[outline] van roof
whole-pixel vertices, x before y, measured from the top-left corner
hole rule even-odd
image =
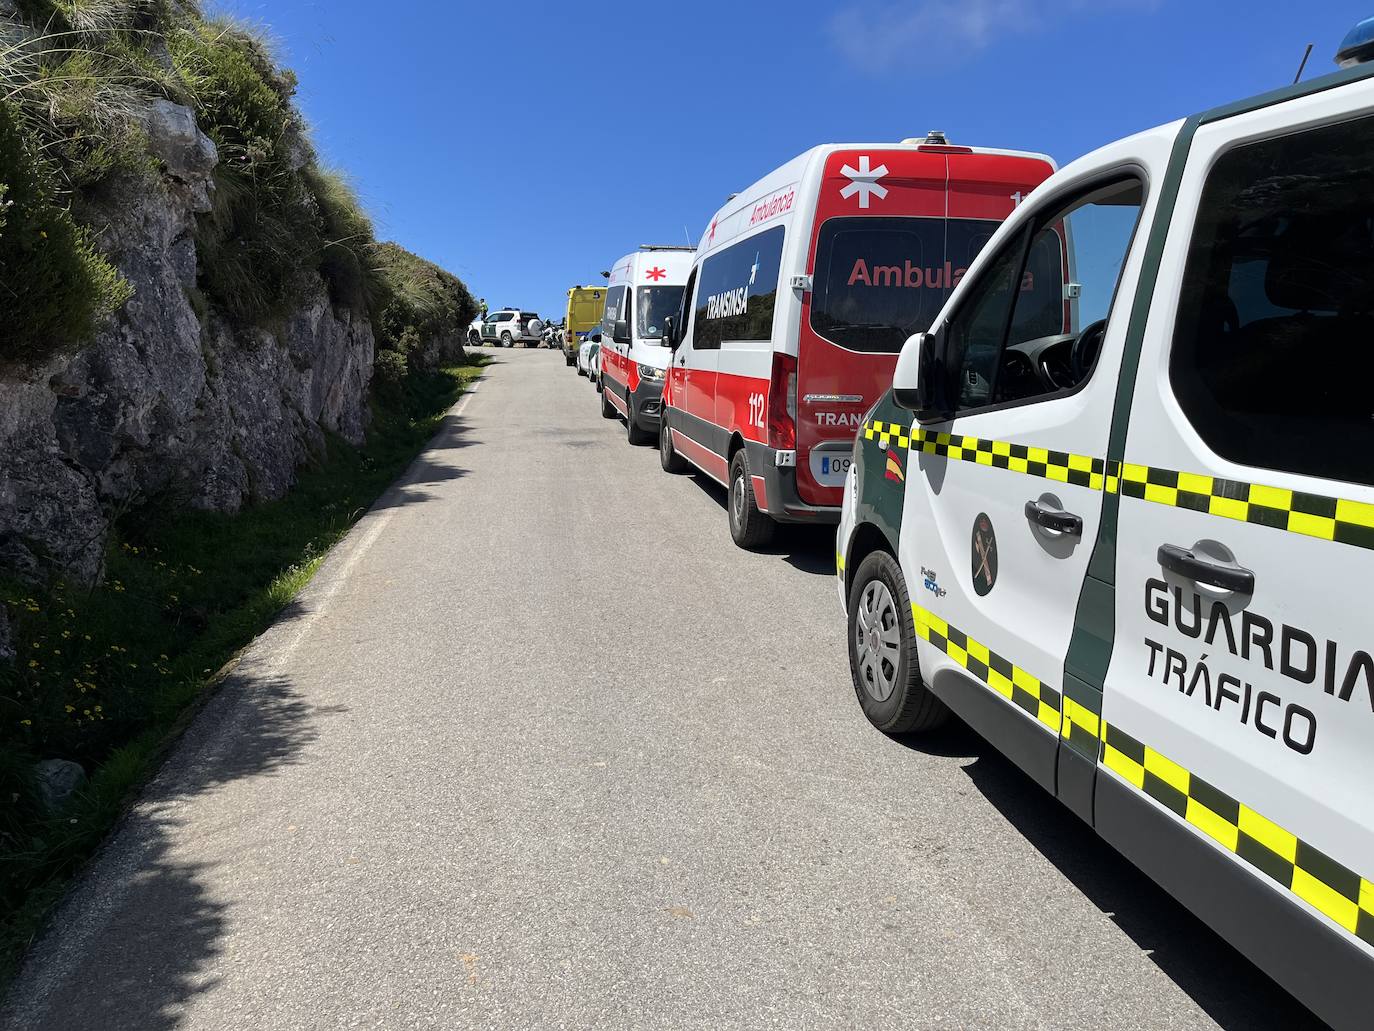
[[[871,142],[826,143],[815,146],[775,169],[767,175],[732,196],[720,210],[732,204],[771,190],[776,185],[794,181],[802,169],[813,157],[839,150],[856,150],[869,149],[921,151],[939,153],[958,153],[1014,157],[1045,161],[1053,168],[1058,168],[1052,157],[1044,153],[963,145],[955,143],[935,144],[927,142],[927,138],[910,138],[897,142]]]
[[[1195,116],[1202,125],[1229,117],[1331,89],[1374,76],[1374,61],[1348,67],[1301,82],[1286,86],[1200,112]]]
[[[613,265],[607,286],[626,284],[639,285],[679,285],[685,283],[693,260],[695,248],[669,247],[636,250],[623,256]]]
[[[826,143],[815,146],[774,169],[766,175],[727,199],[707,223],[697,250],[707,246],[714,235],[713,228],[719,223],[725,223],[737,212],[769,196],[800,182],[813,162],[824,162],[829,155],[837,151],[869,150],[874,151],[998,156],[1043,162],[1053,171],[1059,167],[1051,157],[1043,153],[961,145],[956,142],[930,142],[930,136],[894,142]],[[969,180],[978,181],[974,172]]]

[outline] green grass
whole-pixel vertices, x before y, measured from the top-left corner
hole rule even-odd
[[[480,358],[465,366],[412,375],[377,388],[368,443],[359,449],[335,438],[318,464],[302,471],[296,488],[284,500],[251,508],[236,516],[192,511],[145,512],[122,519],[108,549],[106,580],[93,590],[58,583],[44,593],[12,583],[0,587],[11,616],[18,656],[12,668],[0,667],[0,993],[4,990],[24,951],[71,877],[93,853],[203,699],[217,669],[267,626],[309,581],[326,554],[399,474],[438,428],[444,414],[486,363]],[[33,761],[53,757],[75,759],[92,772],[89,782],[63,813],[48,817],[40,811],[27,775]]]
[[[92,249],[88,233],[77,225],[67,210],[53,202],[50,170],[36,155],[33,147],[19,128],[10,105],[0,99],[0,327],[0,361],[33,359],[47,353],[54,341],[64,343],[89,332],[98,321],[124,304],[133,292],[109,261]]]

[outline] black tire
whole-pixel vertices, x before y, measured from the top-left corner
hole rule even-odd
[[[689,471],[689,464],[673,447],[666,406],[660,416],[659,447],[661,466],[664,471],[671,474],[683,474]]]
[[[513,339],[511,335],[508,331],[503,331],[500,335],[500,343],[502,347],[509,348],[513,347]]]
[[[875,728],[890,735],[934,730],[948,719],[949,710],[923,683],[917,657],[917,638],[909,596],[899,564],[888,552],[878,551],[867,556],[856,571],[847,604],[848,648],[852,682],[861,708]],[[880,655],[876,646],[888,635],[895,636],[895,662]],[[869,637],[868,662],[860,650],[861,634]],[[860,621],[867,618],[870,624],[866,635]],[[884,597],[892,602],[890,608],[883,603]],[[867,596],[871,586],[875,594]]]
[[[600,407],[602,417],[606,419],[613,419],[618,417],[619,413],[617,409],[613,406],[606,391],[602,387],[598,382],[597,387],[600,397]]]
[[[638,425],[635,408],[633,395],[631,394],[628,399],[627,409],[629,413],[626,422],[627,442],[632,446],[644,446],[654,442],[654,437],[651,431],[646,430]]]
[[[565,352],[565,362],[568,367],[574,367],[576,364],[575,355],[569,352]]]
[[[482,342],[481,339],[480,334],[474,331],[470,331],[468,335],[468,341],[470,346],[476,347],[480,347]]]
[[[777,525],[773,519],[759,510],[752,484],[752,478],[745,448],[741,447],[730,462],[730,484],[727,501],[727,515],[732,539],[740,548],[751,549],[766,545],[773,538]]]

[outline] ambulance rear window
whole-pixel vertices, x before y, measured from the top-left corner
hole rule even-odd
[[[910,217],[831,218],[822,227],[818,239],[811,312],[811,329],[835,344],[853,351],[897,353],[910,335],[927,330],[952,290],[999,224],[995,221]]]

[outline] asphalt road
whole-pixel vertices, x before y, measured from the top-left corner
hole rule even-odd
[[[1311,1019],[1278,989],[963,727],[919,740],[889,740],[867,726],[850,688],[829,532],[791,532],[768,554],[745,554],[728,539],[723,491],[701,478],[663,475],[654,449],[627,447],[622,424],[601,419],[593,390],[550,351],[504,351],[426,451],[333,554],[294,607],[250,649],[34,949],[0,1019],[11,1029],[271,1029],[528,1027],[1295,1028]]]

